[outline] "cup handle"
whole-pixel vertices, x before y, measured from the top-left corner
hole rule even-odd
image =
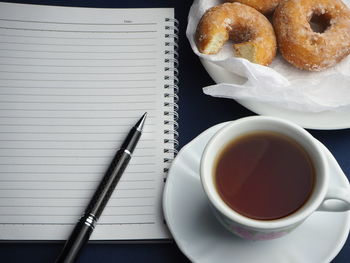
[[[336,188],[330,188],[327,193],[322,203],[317,210],[318,211],[340,212],[341,212],[350,210],[350,187],[344,188],[346,187],[338,187]]]

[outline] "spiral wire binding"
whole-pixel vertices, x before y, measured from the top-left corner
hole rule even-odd
[[[178,20],[173,18],[165,18],[165,36],[166,40],[165,45],[166,49],[164,53],[165,55],[165,61],[164,59],[165,66],[164,70],[166,74],[165,73],[164,80],[165,81],[164,88],[164,96],[165,100],[164,105],[164,116],[170,117],[164,121],[164,125],[167,127],[164,131],[164,143],[172,146],[164,149],[165,156],[163,162],[165,163],[170,163],[175,157],[178,152],[177,149],[179,144],[178,140],[178,121],[177,123],[179,117],[178,112],[178,103],[179,98],[177,94],[179,89],[178,86],[179,80],[178,78],[179,72],[177,68],[179,64],[178,59]],[[164,173],[168,173],[168,168],[164,168]],[[167,76],[167,72],[173,73]]]

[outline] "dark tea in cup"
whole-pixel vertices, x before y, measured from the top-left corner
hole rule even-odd
[[[236,138],[227,144],[217,156],[216,162],[214,166],[214,172],[216,188],[223,201],[232,209],[243,216],[258,220],[272,220],[285,217],[293,213],[302,207],[307,201],[311,195],[315,181],[315,169],[310,157],[304,148],[294,140],[284,135],[274,132],[263,131],[259,132],[253,132]]]

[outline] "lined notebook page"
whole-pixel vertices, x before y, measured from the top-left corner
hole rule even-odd
[[[165,72],[165,19],[174,16],[173,9],[99,9],[40,6],[0,3],[0,238],[22,240],[61,240],[66,239],[88,203],[115,153],[129,130],[144,112],[148,112],[144,132],[127,169],[102,215],[91,239],[99,240],[167,238],[168,233],[164,225],[161,210],[161,200],[165,164],[164,159],[165,137],[164,130],[168,129],[165,124],[164,108],[164,76],[172,72]]]

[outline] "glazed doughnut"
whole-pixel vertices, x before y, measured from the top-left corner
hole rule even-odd
[[[293,65],[301,69],[313,71],[319,71],[332,66],[348,55],[350,52],[350,10],[341,0],[287,0],[282,2],[275,11],[274,18],[274,24],[280,51],[284,58]],[[324,32],[315,32],[310,25],[310,20],[317,20],[323,24],[324,28]]]
[[[282,0],[228,0],[228,2],[238,2],[249,6],[254,8],[260,12],[264,14],[272,13],[281,1]]]
[[[269,65],[272,61],[276,54],[276,39],[273,28],[271,24],[266,17],[253,8],[239,3],[225,3],[211,8],[204,13],[197,27],[195,38],[198,49],[201,53],[208,54],[217,54],[228,39],[232,39],[234,43],[233,47],[235,51],[235,56],[245,58],[254,63],[265,65]]]

